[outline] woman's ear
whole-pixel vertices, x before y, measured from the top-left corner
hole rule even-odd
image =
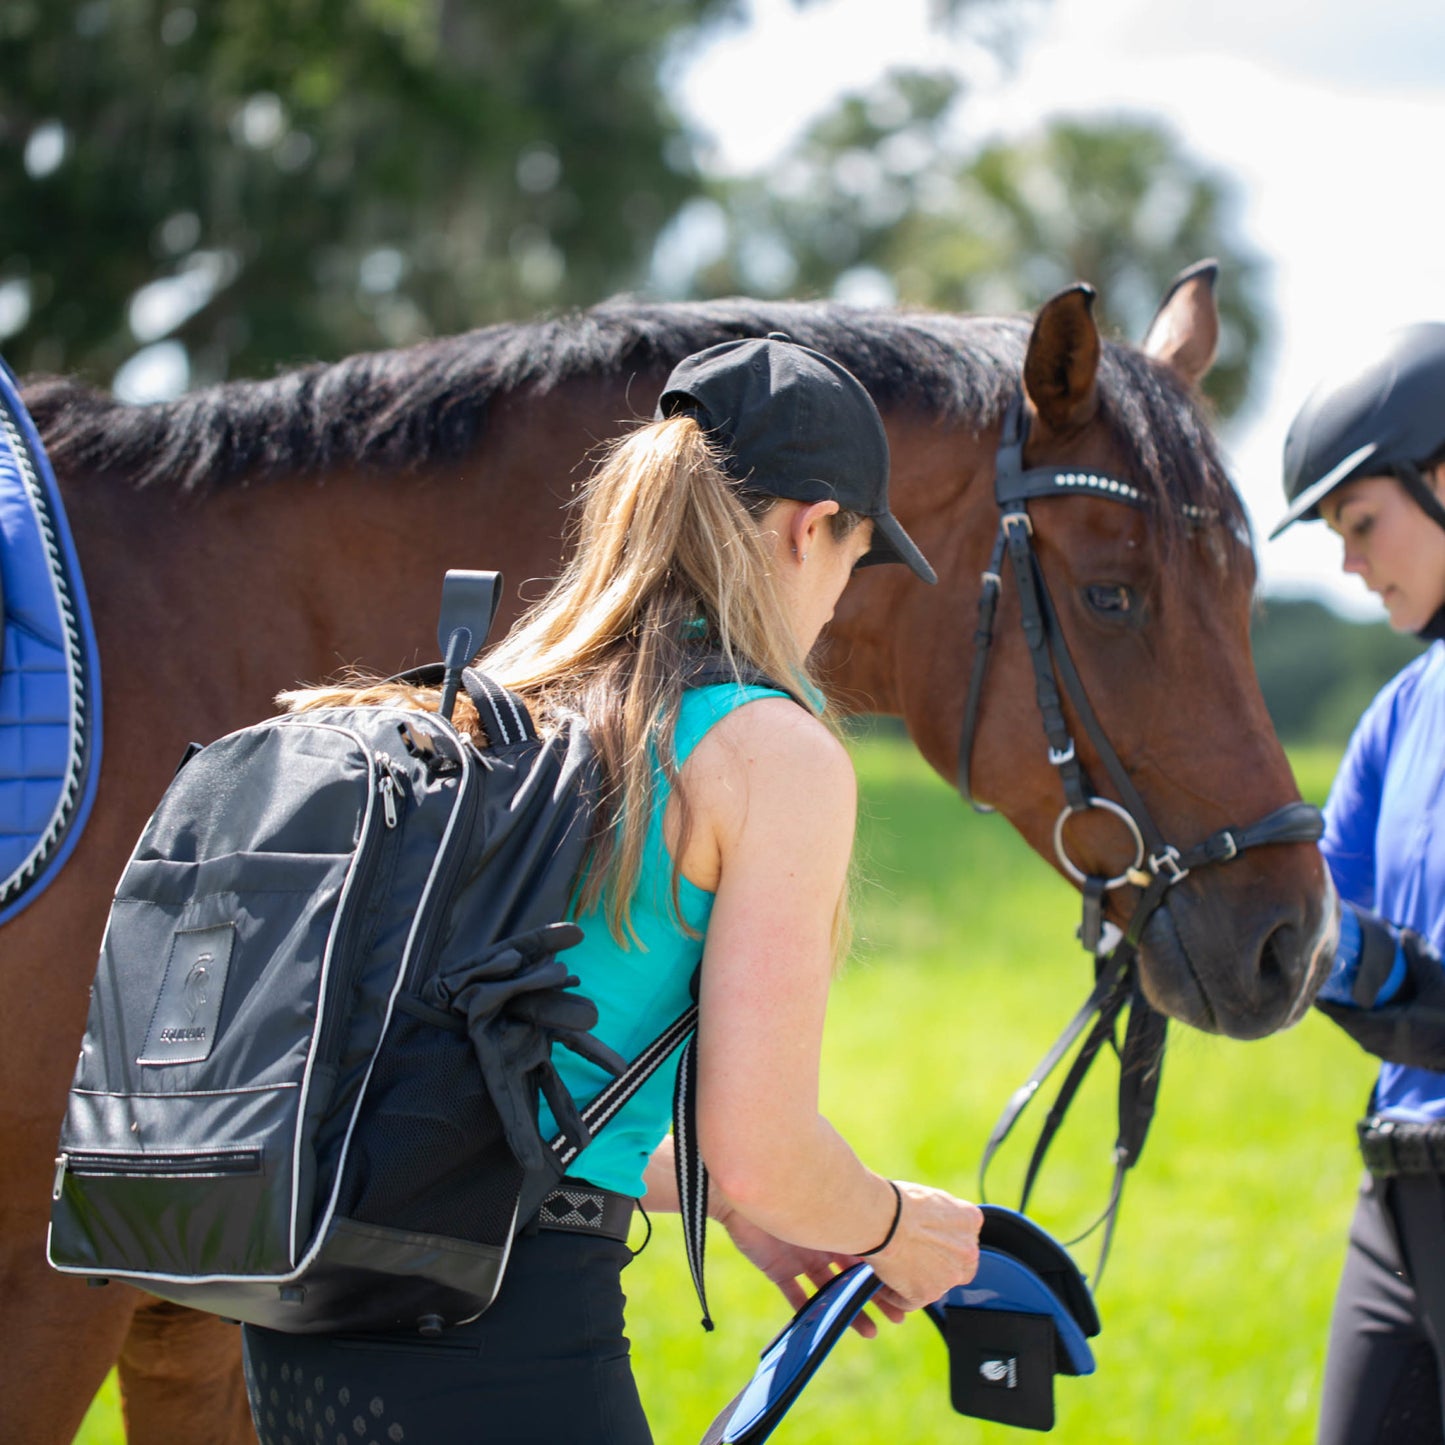
[[[1438,500],[1445,504],[1445,460],[1422,469],[1422,473],[1427,484]]]
[[[839,511],[839,505],[835,500],[829,499],[804,505],[800,503],[793,515],[789,535],[792,551],[800,560],[805,558],[812,549],[822,529],[826,524],[826,519]]]

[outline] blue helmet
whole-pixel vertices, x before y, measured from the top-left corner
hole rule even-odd
[[[1431,322],[1412,325],[1391,333],[1373,359],[1346,379],[1318,386],[1297,414],[1286,439],[1284,451],[1284,490],[1290,507],[1270,534],[1271,539],[1297,521],[1319,519],[1318,504],[1338,487],[1365,475],[1395,475],[1431,518],[1445,528],[1445,512],[1421,476],[1421,466],[1438,458],[1445,446],[1445,323]]]

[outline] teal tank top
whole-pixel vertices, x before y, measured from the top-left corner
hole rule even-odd
[[[585,934],[584,941],[560,957],[580,979],[580,992],[593,1000],[600,1016],[594,1033],[629,1061],[691,1005],[691,982],[702,956],[704,938],[687,936],[677,927],[670,903],[673,863],[662,824],[670,790],[659,768],[653,809],[631,913],[636,939],[626,948],[613,940],[602,911],[573,915]],[[642,1174],[648,1160],[669,1130],[680,1049],[666,1061],[569,1166],[568,1174],[637,1198],[644,1193]],[[675,755],[679,769],[714,724],[749,701],[786,694],[772,688],[726,684],[685,691],[675,728]],[[607,1084],[609,1074],[560,1045],[552,1056],[564,1086],[583,1107]],[[700,935],[705,934],[715,896],[679,876],[678,901],[682,917]],[[554,1119],[544,1102],[539,1121],[544,1139],[556,1132]]]

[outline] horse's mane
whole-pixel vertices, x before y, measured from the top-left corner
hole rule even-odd
[[[455,459],[478,445],[490,401],[518,390],[550,391],[584,377],[663,374],[680,357],[720,341],[785,331],[793,340],[833,355],[858,376],[884,411],[906,409],[982,428],[999,418],[1020,374],[1029,330],[1028,320],[851,307],[825,302],[767,302],[743,299],[653,304],[620,299],[541,321],[501,324],[400,349],[355,355],[334,363],[307,365],[266,380],[240,380],[197,390],[172,401],[141,406],[122,403],[71,378],[44,379],[27,386],[24,396],[56,467],[69,474],[101,474],[124,484],[202,492],[234,482],[358,467],[406,472]],[[1199,408],[1172,373],[1127,346],[1106,342],[1100,372],[1101,413],[1138,476],[1161,497],[1214,510],[1242,523],[1242,512]]]

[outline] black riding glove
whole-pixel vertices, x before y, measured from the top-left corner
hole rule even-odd
[[[1445,965],[1438,950],[1414,930],[1399,928],[1375,915],[1345,903],[1342,914],[1340,943],[1331,975],[1316,997],[1315,1004],[1368,1052],[1392,1063],[1445,1071]]]
[[[538,1127],[538,1095],[545,1096],[560,1129],[577,1148],[587,1143],[587,1132],[551,1061],[553,1043],[561,1043],[617,1074],[626,1066],[619,1056],[588,1033],[599,1017],[594,1003],[573,991],[579,981],[554,955],[582,940],[582,931],[573,924],[557,922],[500,943],[478,961],[433,981],[427,999],[434,1005],[465,1016],[475,1054],[512,1151],[523,1165],[534,1170],[543,1167],[547,1152]]]

